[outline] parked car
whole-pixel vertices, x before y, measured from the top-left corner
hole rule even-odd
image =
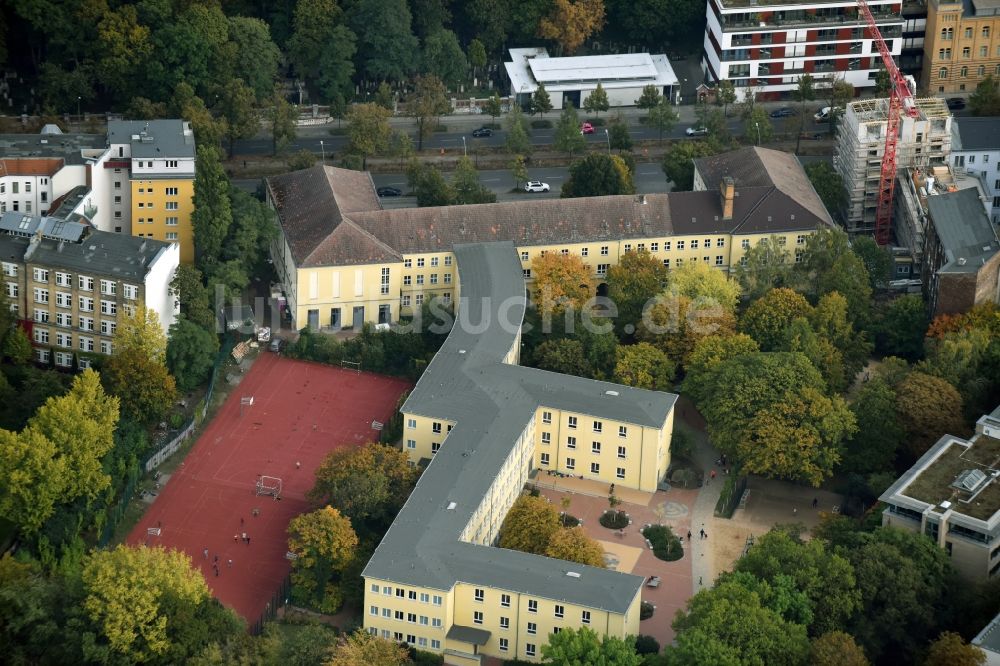
[[[945,99],[948,110],[960,110],[966,108],[966,103],[963,98],[955,97]]]
[[[546,183],[539,181],[527,181],[524,186],[524,191],[529,193],[538,192],[546,192],[550,191],[550,186]]]
[[[707,128],[703,127],[695,127],[694,126],[686,128],[685,133],[688,136],[704,136],[708,134]]]
[[[588,122],[583,122],[581,126],[581,134],[594,134],[595,130],[594,126]]]
[[[493,129],[486,127],[482,127],[472,131],[472,135],[474,138],[491,137],[493,134]]]
[[[376,191],[379,197],[385,197],[402,196],[402,190],[398,188],[389,186],[385,186],[383,187],[379,187]]]
[[[797,112],[794,108],[790,107],[782,107],[775,110],[770,113],[770,118],[780,118],[793,116],[797,114]]]

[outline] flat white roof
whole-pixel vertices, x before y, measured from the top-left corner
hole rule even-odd
[[[665,86],[677,85],[678,80],[665,54],[651,55],[647,53],[551,58],[544,48],[509,49],[512,61],[505,64],[514,93],[533,92],[542,82],[549,91],[592,89],[600,82],[604,88],[630,88],[648,85]]]

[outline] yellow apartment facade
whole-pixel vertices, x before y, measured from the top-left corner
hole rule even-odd
[[[987,75],[1000,76],[1000,17],[995,3],[988,0],[929,0],[927,4],[927,14],[921,87],[931,94],[971,93]]]
[[[541,253],[575,254],[592,268],[595,285],[600,285],[624,253],[647,250],[671,270],[693,260],[730,272],[738,266],[746,250],[763,238],[775,235],[787,245],[796,259],[808,234],[833,222],[793,155],[760,148],[748,148],[696,161],[696,192],[573,199],[542,199],[479,205],[383,210],[368,174],[329,167],[317,167],[267,179],[267,202],[277,213],[279,232],[270,252],[290,308],[294,326],[331,330],[397,322],[437,296],[444,303],[459,299],[459,281],[453,247],[459,243],[510,241],[515,245],[523,277],[529,281],[531,260]]]
[[[156,312],[165,333],[176,317],[176,304],[169,286],[179,262],[179,248],[177,244],[94,230],[81,223],[9,212],[0,216],[0,253],[5,292],[33,346],[34,360],[39,363],[51,363],[60,368],[88,368],[97,356],[112,354],[118,325],[139,308],[146,307]]]

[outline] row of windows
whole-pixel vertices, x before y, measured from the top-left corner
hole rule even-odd
[[[35,283],[49,283],[50,273],[54,273],[56,286],[72,288],[72,275],[68,273],[35,267],[32,271],[32,278]],[[104,295],[117,295],[117,281],[100,279],[100,293]],[[77,281],[79,289],[83,291],[93,291],[95,282],[94,278],[80,274]],[[123,284],[123,296],[129,300],[136,300],[138,293],[137,285]],[[17,276],[17,264],[3,263],[3,274],[10,276]]]
[[[439,256],[431,256],[429,264],[430,267],[439,267]],[[453,259],[452,255],[444,255],[443,266],[451,266]],[[418,257],[416,260],[416,267],[421,268],[425,267],[425,257]],[[404,268],[408,269],[413,267],[413,259],[404,259]]]
[[[165,219],[165,224],[168,226],[177,226],[179,222],[179,218],[175,216],[166,216]],[[150,218],[137,218],[137,224],[155,224],[156,221],[155,218],[150,217]]]
[[[428,277],[429,284],[437,284],[439,276],[437,273],[431,273]],[[443,284],[449,284],[452,282],[452,273],[443,273]],[[403,275],[403,286],[409,286],[413,283],[410,279],[414,276],[408,275]],[[416,274],[415,284],[420,285],[424,285],[424,274]]]
[[[11,181],[11,193],[16,194],[20,193],[20,182],[16,181]],[[32,193],[32,181],[24,181],[24,193]],[[6,182],[0,182],[0,194],[6,194]],[[48,185],[48,178],[41,178],[41,185]]]
[[[55,352],[54,357],[54,364],[61,367],[71,367],[73,360],[73,353]],[[50,358],[50,350],[36,348],[33,353],[36,361],[40,363],[48,363]],[[82,357],[78,359],[78,368],[83,369],[91,367],[91,359]]]
[[[138,194],[154,194],[156,190],[152,187],[139,187],[137,190]],[[178,187],[165,187],[165,194],[168,196],[178,196]]]
[[[429,617],[425,615],[420,615],[410,612],[405,613],[400,610],[394,610],[384,606],[381,610],[381,616],[388,619],[394,619],[400,621],[405,621],[412,624],[419,624],[425,626],[431,625],[435,628],[442,628],[443,624],[440,618]],[[369,612],[371,616],[379,616],[380,612],[380,607],[371,604]]]
[[[941,30],[941,39],[944,40],[949,41],[953,40],[954,34],[954,27],[948,27]],[[964,29],[964,38],[969,39],[973,37],[973,27],[967,25]],[[981,29],[981,37],[987,39],[990,37],[990,26],[983,26]]]
[[[550,454],[544,452],[540,454],[540,464],[543,466],[551,466]],[[571,457],[565,458],[565,468],[568,470],[576,470],[576,459]],[[600,475],[600,463],[596,462],[590,462],[590,473],[594,475]],[[626,478],[627,471],[625,467],[616,467],[616,478],[621,479]]]
[[[51,301],[49,289],[33,288],[33,301],[38,304],[47,304]],[[118,311],[117,301],[100,300],[100,314],[115,316]],[[65,292],[55,292],[55,302],[57,307],[72,308],[72,294]],[[96,304],[93,298],[80,296],[79,301],[79,311],[84,312],[93,312]],[[126,304],[122,308],[130,317],[134,312],[134,306]]]
[[[617,446],[617,457],[620,459],[627,459],[627,447],[623,446]],[[592,441],[592,453],[598,455],[602,453],[602,444],[598,441]],[[576,443],[577,441],[575,436],[567,436],[567,449],[576,449]],[[547,432],[543,432],[541,438],[541,444],[546,445],[551,444],[551,435]]]
[[[424,303],[424,294],[415,294],[412,301],[415,306],[422,306]],[[408,307],[411,305],[411,295],[407,294],[408,295],[402,295],[400,301],[401,306]],[[441,294],[442,303],[447,306],[451,301],[451,292],[446,292]]]
[[[65,349],[70,349],[74,348],[72,335],[68,333],[56,332],[54,339],[54,344]],[[33,339],[36,344],[50,344],[50,333],[47,329],[35,328],[33,331]],[[95,342],[93,338],[80,336],[78,340],[77,348],[81,351],[88,352],[95,352]],[[103,339],[96,348],[99,348],[101,353],[111,355],[113,348],[112,342]],[[113,326],[107,334],[114,335]],[[103,329],[101,333],[106,333]]]
[[[951,48],[941,48],[938,52],[938,60],[952,60],[952,52]],[[988,58],[988,46],[979,46],[979,58]],[[962,59],[971,59],[971,47],[963,47],[962,52]],[[1000,47],[996,50],[998,51],[997,55],[1000,56]]]
[[[60,327],[69,328],[73,328],[73,317],[70,313],[60,312],[55,312],[55,324]],[[50,311],[36,308],[33,312],[33,320],[37,323],[50,323]],[[78,320],[80,331],[94,331],[94,318],[81,316]],[[116,322],[112,321],[102,320],[101,325],[101,334],[112,335],[116,332]]]
[[[427,648],[429,643],[430,647],[435,650],[441,650],[441,645],[440,640],[434,639],[429,639],[425,637],[420,637],[410,634],[405,635],[401,632],[393,632],[384,629],[380,632],[383,639],[390,640],[395,640],[399,642],[405,642],[412,646],[416,646],[422,648]],[[378,635],[379,631],[376,627],[369,627],[369,633],[372,635]]]
[[[959,78],[967,78],[969,75],[969,68],[966,66],[962,66],[959,71]],[[948,68],[943,67],[939,69],[939,79],[944,79],[948,78]],[[986,71],[985,66],[981,65],[977,69],[977,77],[984,77]],[[1000,76],[1000,63],[994,68],[994,74]]]
[[[442,595],[431,595],[428,593],[418,593],[414,590],[408,590],[399,587],[385,586],[380,587],[377,583],[372,583],[369,590],[374,594],[380,593],[385,596],[394,596],[399,598],[403,598],[415,601],[419,599],[420,603],[432,603],[433,605],[440,606],[444,603]]]
[[[565,606],[562,604],[554,604],[553,611],[555,618],[565,618]],[[481,603],[485,601],[485,588],[474,588],[474,601]],[[529,613],[538,613],[538,600],[532,599],[527,600],[527,609]],[[501,593],[501,607],[507,608],[511,607],[511,595],[506,593]],[[581,620],[583,624],[590,624],[591,618],[591,613],[588,609],[581,611]],[[506,617],[500,617],[501,628],[506,628],[509,621]]]
[[[660,242],[651,242],[647,250],[647,243],[638,243],[634,246],[635,251],[642,252],[647,251],[651,253],[656,253],[660,251]],[[520,255],[522,262],[527,262],[531,258],[528,250],[521,250]],[[686,240],[676,240],[676,249],[680,251],[686,249]],[[664,252],[671,251],[674,241],[664,241],[662,244]],[[699,239],[690,239],[689,249],[699,249]],[[720,237],[715,240],[715,247],[725,247],[725,237]],[[609,256],[609,246],[600,246],[600,256]],[[702,247],[707,248],[712,247],[712,238],[705,238]],[[624,243],[623,248],[626,253],[633,251],[633,245],[629,243]],[[589,248],[584,246],[581,250],[581,256],[589,257]],[[569,255],[570,249],[560,249],[560,254],[564,256]],[[542,250],[540,254],[544,256],[548,251]]]
[[[140,160],[135,161],[136,168],[153,168],[154,162],[151,160],[146,161]],[[165,160],[163,165],[167,168],[178,168],[178,160]]]

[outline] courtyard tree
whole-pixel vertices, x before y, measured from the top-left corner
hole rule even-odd
[[[860,236],[852,240],[852,251],[860,257],[866,269],[869,279],[870,285],[873,290],[885,288],[891,278],[893,266],[893,259],[888,247],[880,247],[872,237]]]
[[[923,662],[923,666],[985,666],[987,662],[987,655],[981,648],[966,643],[960,634],[953,632],[943,632],[936,640],[931,643]]]
[[[616,322],[620,334],[623,326],[632,325],[634,331],[641,321],[643,309],[647,302],[662,290],[667,280],[668,272],[661,261],[646,251],[623,253],[618,263],[611,266],[608,270],[606,278],[608,287],[607,295],[615,304],[618,310]]]
[[[748,335],[740,333],[707,336],[696,342],[685,363],[686,373],[684,390],[697,405],[707,398],[714,376],[714,370],[728,360],[760,351],[759,345]]]
[[[842,469],[853,473],[868,474],[891,470],[898,450],[905,440],[905,433],[896,409],[896,392],[882,377],[875,377],[861,387],[850,406],[858,425],[858,430],[847,439],[842,462]]]
[[[540,555],[545,554],[553,537],[557,531],[562,530],[558,514],[545,498],[521,495],[515,501],[508,512],[500,529],[499,542],[500,547]]]
[[[653,390],[666,391],[670,389],[676,370],[676,364],[662,351],[647,342],[640,342],[636,344],[620,346],[617,351],[614,373],[614,381],[628,386]]]
[[[145,423],[157,422],[168,411],[176,396],[176,383],[165,365],[167,340],[155,311],[139,306],[131,316],[125,316],[118,327],[112,355],[105,361],[101,377],[108,392],[120,397],[123,414],[138,422]]]
[[[367,169],[367,157],[386,151],[388,146],[391,130],[388,120],[392,113],[377,103],[354,104],[347,113],[348,127],[348,151],[362,156],[362,169]]]
[[[740,321],[740,330],[746,333],[756,340],[764,351],[776,349],[780,346],[786,330],[794,319],[808,316],[813,309],[802,295],[788,288],[776,288],[767,292],[747,308]]]
[[[727,312],[734,312],[740,295],[739,283],[724,272],[710,267],[702,262],[689,261],[668,273],[667,290],[672,294],[685,297],[701,306],[717,305]]]
[[[210,145],[199,144],[197,150],[196,174],[194,188],[192,222],[196,252],[196,266],[203,274],[210,275],[221,255],[223,243],[233,219],[229,195],[229,181],[223,169],[217,150]]]
[[[583,108],[589,113],[594,113],[599,116],[600,112],[609,110],[610,106],[607,92],[599,81],[594,90],[584,99]]]
[[[531,261],[531,274],[534,279],[530,286],[531,298],[536,308],[545,316],[560,316],[568,309],[578,313],[593,294],[591,270],[577,254],[564,255],[551,252],[543,254],[536,254]]]
[[[35,429],[27,428],[19,433],[0,429],[0,472],[8,481],[0,491],[0,516],[14,524],[25,534],[30,536],[36,533],[53,513],[56,505],[62,501],[66,482],[67,462],[59,453],[52,441]]]
[[[1000,84],[991,73],[978,83],[975,90],[969,98],[969,108],[973,115],[978,116],[994,116],[1000,114]]]
[[[686,364],[693,350],[699,341],[708,337],[731,335],[735,332],[736,320],[734,314],[719,305],[705,300],[695,301],[685,296],[666,293],[660,295],[646,311],[636,332],[636,339],[652,344],[664,353],[674,364]]]
[[[876,327],[876,348],[883,353],[911,360],[917,360],[923,355],[924,337],[928,327],[927,310],[920,295],[909,294],[894,299],[885,311]]]
[[[359,541],[348,519],[335,508],[327,506],[309,513],[299,515],[290,522],[287,529],[289,537],[288,548],[296,557],[292,561],[292,575],[293,591],[301,600],[327,613],[336,613],[342,605],[343,596],[339,586],[343,574],[355,557]]]
[[[916,460],[943,435],[949,434],[957,436],[965,436],[967,427],[962,416],[962,398],[958,391],[945,380],[917,371],[908,374],[899,385],[896,391],[896,404],[897,414],[906,434],[905,441],[910,460]]]
[[[694,176],[694,159],[713,155],[721,151],[713,142],[697,140],[678,142],[674,143],[665,151],[661,165],[667,180],[673,183],[672,191],[689,191],[693,188]]]
[[[179,316],[171,326],[166,355],[167,367],[176,380],[177,388],[182,392],[189,392],[205,381],[211,372],[219,346],[218,338],[213,332],[195,324],[183,316]]]
[[[571,528],[561,528],[552,534],[544,553],[548,557],[600,568],[604,568],[604,551],[599,543],[587,535],[582,527],[576,526]]]
[[[737,269],[737,276],[745,295],[751,300],[756,300],[772,289],[791,286],[793,273],[792,256],[776,235],[769,238],[761,238],[753,245],[744,251],[744,255]]]
[[[343,638],[331,652],[329,658],[323,666],[402,666],[409,661],[409,654],[406,648],[399,643],[375,636],[362,628],[358,628],[351,634]]]
[[[606,635],[601,637],[593,630],[588,627],[583,627],[579,629],[567,628],[549,636],[549,642],[541,647],[541,653],[545,663],[554,665],[597,666],[611,665],[620,666],[640,666],[644,660],[636,653],[634,639],[631,637],[624,639]]]
[[[583,343],[579,340],[571,338],[557,338],[546,340],[536,347],[533,354],[533,365],[538,368],[558,373],[584,377],[593,377],[593,369],[587,357]]]
[[[855,642],[851,635],[842,631],[830,631],[814,639],[811,646],[810,663],[814,666],[871,666],[863,651]]]

